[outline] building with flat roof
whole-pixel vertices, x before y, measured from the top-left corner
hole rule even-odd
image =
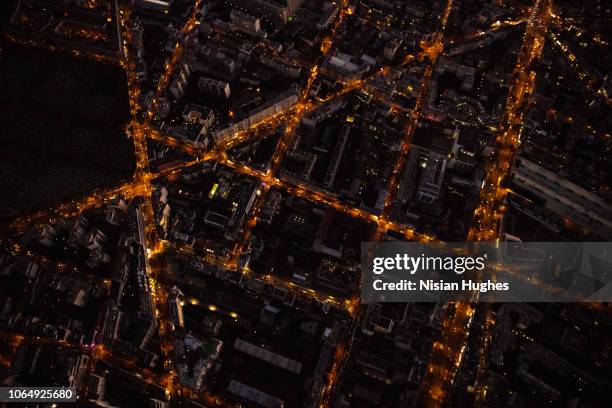
[[[228,391],[245,399],[267,408],[282,408],[284,405],[284,401],[278,398],[257,389],[235,380],[232,379],[228,387]]]
[[[267,362],[271,364],[297,374],[299,374],[302,368],[302,364],[296,361],[283,356],[248,342],[241,339],[237,339],[234,344],[234,348],[247,354]]]
[[[286,111],[290,110],[298,101],[298,90],[297,86],[292,86],[289,90],[280,94],[268,102],[249,112],[246,118],[236,123],[230,124],[227,128],[215,131],[213,135],[217,143],[223,143],[236,134],[248,130],[251,125],[260,123]]]
[[[612,206],[600,197],[544,168],[535,163],[520,157],[515,161],[512,171],[512,180],[514,185],[538,198],[542,202],[545,209],[563,218],[567,223],[608,240],[612,239]]]
[[[205,77],[198,78],[198,86],[201,91],[208,94],[216,96],[223,99],[227,99],[231,96],[231,91],[229,83]]]
[[[141,7],[151,10],[162,12],[168,12],[172,6],[173,0],[137,0],[136,4]]]
[[[424,164],[425,165],[419,184],[417,192],[417,200],[426,203],[431,204],[438,200],[442,189],[447,160],[446,157],[430,152]]]

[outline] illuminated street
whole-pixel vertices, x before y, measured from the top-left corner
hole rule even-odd
[[[1,158],[0,255],[0,379],[8,386],[35,386],[43,381],[74,390],[86,406],[327,408],[331,407],[608,406],[610,308],[604,303],[493,303],[477,289],[468,289],[467,301],[396,301],[383,292],[368,299],[366,273],[380,277],[362,243],[421,243],[423,263],[429,249],[462,242],[520,246],[529,242],[608,242],[612,239],[609,111],[611,86],[605,27],[609,11],[603,2],[551,0],[479,2],[453,0],[396,2],[378,1],[159,0],[66,2],[11,0],[6,4],[0,46],[0,117],[7,124]],[[591,292],[605,288],[607,259],[579,253],[560,262],[526,249],[515,268],[497,260],[475,275],[481,282],[509,277],[519,284],[562,296],[564,288],[587,280],[581,269],[589,260]],[[536,259],[544,272],[540,276],[525,266]],[[63,59],[27,63],[57,53]]]
[[[468,236],[470,240],[482,242],[499,242],[499,222],[502,216],[506,191],[501,182],[508,175],[513,155],[520,142],[520,135],[523,123],[524,109],[535,82],[535,72],[531,70],[541,53],[550,18],[552,2],[537,0],[532,8],[513,76],[505,111],[500,126],[500,134],[497,138],[496,160],[488,170],[480,198],[480,203],[474,214],[474,223]],[[461,365],[465,350],[465,342],[469,334],[476,303],[455,303],[455,314],[442,321],[442,337],[439,343],[434,344],[427,371],[427,376],[424,383],[427,391],[423,393],[422,406],[443,406],[449,388],[453,383],[456,374]],[[486,338],[481,347],[486,351],[490,341],[485,333]],[[484,360],[479,366],[479,370],[486,370]],[[474,294],[474,302],[478,301],[478,294]]]

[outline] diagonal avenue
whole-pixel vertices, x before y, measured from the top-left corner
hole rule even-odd
[[[501,120],[495,148],[495,160],[489,165],[479,202],[474,214],[473,224],[468,236],[469,240],[479,242],[492,242],[499,241],[500,224],[505,207],[504,202],[507,192],[503,185],[503,181],[509,174],[516,149],[519,145],[525,112],[528,107],[528,99],[533,90],[536,76],[533,66],[541,54],[551,16],[552,0],[536,0],[531,10],[519,55],[512,76],[505,111]],[[449,396],[454,380],[462,362],[473,316],[476,310],[477,294],[474,294],[473,302],[463,302],[455,304],[455,312],[446,316],[442,321],[441,339],[433,344],[419,402],[422,407],[440,407]]]

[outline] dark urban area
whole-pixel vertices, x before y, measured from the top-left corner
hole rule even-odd
[[[0,387],[65,387],[76,391],[76,402],[27,405],[96,407],[423,408],[435,407],[612,408],[612,305],[605,303],[418,303],[361,303],[361,245],[365,242],[612,242],[612,0],[1,0],[0,5]],[[552,266],[551,272],[562,287],[578,279],[579,270]],[[612,278],[612,263],[598,260],[603,284]]]

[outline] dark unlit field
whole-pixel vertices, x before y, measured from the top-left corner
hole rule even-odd
[[[74,58],[63,54],[3,44],[4,54],[0,62],[0,192],[0,218],[26,212],[40,207],[52,205],[96,188],[115,183],[130,176],[134,169],[134,156],[132,144],[123,131],[124,124],[129,120],[129,108],[125,75],[120,67]]]

